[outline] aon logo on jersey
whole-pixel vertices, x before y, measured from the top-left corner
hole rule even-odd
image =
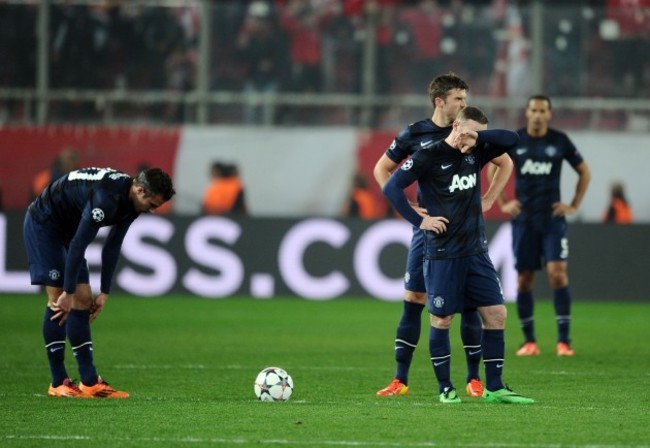
[[[546,175],[550,174],[552,167],[552,162],[537,162],[527,159],[521,169],[521,174],[542,175]]]
[[[452,193],[456,190],[464,190],[475,187],[477,183],[477,178],[475,173],[466,176],[462,176],[462,177],[457,174],[455,174],[452,180],[451,186],[449,188],[450,193]]]

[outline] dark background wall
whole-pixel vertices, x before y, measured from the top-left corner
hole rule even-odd
[[[131,229],[123,247],[123,255],[116,273],[114,291],[145,296],[156,296],[171,293],[188,293],[214,299],[234,295],[249,295],[265,298],[281,295],[297,296],[312,300],[327,300],[346,295],[376,297],[383,300],[401,300],[402,278],[410,228],[405,222],[396,220],[370,222],[319,218],[299,219],[233,219],[222,217],[164,217],[152,215],[139,218]],[[647,281],[650,264],[650,225],[621,226],[573,223],[570,227],[570,259],[569,270],[573,295],[576,300],[650,301],[650,287]],[[0,215],[0,292],[31,292],[22,238],[23,213],[9,213]],[[507,223],[492,221],[486,223],[492,250],[509,255],[509,245],[494,235],[498,231],[506,235]],[[86,253],[92,273],[98,274],[101,235],[97,245]],[[551,297],[544,270],[537,276],[536,297]],[[501,271],[511,262],[495,257],[495,266]]]

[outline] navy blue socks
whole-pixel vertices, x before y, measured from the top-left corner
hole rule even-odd
[[[51,376],[51,385],[58,388],[68,376],[64,363],[66,343],[66,326],[59,326],[60,319],[53,321],[49,320],[57,313],[47,306],[44,316],[42,328],[46,352],[50,366]]]
[[[71,310],[68,317],[67,324],[67,333],[72,349],[78,365],[81,381],[84,385],[91,386],[96,384],[98,380],[98,376],[93,361],[93,349],[92,344],[89,317],[91,313],[87,310]]]
[[[504,362],[505,345],[504,340],[504,330],[486,330],[483,330],[483,340],[482,345],[484,362],[486,377],[486,388],[490,391],[495,391],[504,388],[502,380],[502,374]]]
[[[569,336],[571,315],[571,302],[569,286],[553,290],[554,300],[554,305],[558,331],[558,342],[564,342],[569,343],[570,341]]]
[[[406,385],[408,384],[408,374],[415,349],[419,340],[421,331],[421,315],[425,305],[404,301],[404,306],[403,313],[398,326],[396,334],[395,347],[395,357],[397,364],[395,379],[396,378]]]
[[[523,292],[519,291],[517,297],[517,309],[521,327],[524,334],[525,340],[527,342],[536,342],[534,331],[534,319],[533,315],[534,311],[534,304],[532,291]]]
[[[450,350],[449,330],[431,327],[429,338],[429,350],[433,369],[439,384],[439,392],[442,393],[445,387],[453,387],[450,378],[451,348]]]
[[[482,335],[482,322],[478,311],[462,312],[461,319],[461,337],[466,357],[467,367],[467,376],[466,380],[467,384],[471,379],[480,379],[479,368],[482,355],[481,343]]]

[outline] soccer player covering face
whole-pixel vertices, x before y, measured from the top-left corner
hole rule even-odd
[[[29,262],[31,285],[44,285],[48,301],[42,327],[51,374],[51,383],[47,394],[54,397],[105,398],[127,398],[129,393],[116,390],[99,376],[94,365],[90,323],[96,319],[108,300],[113,276],[124,238],[131,224],[142,213],[150,213],[167,201],[175,194],[170,177],[158,168],[143,170],[134,179],[124,173],[108,168],[84,168],[69,173],[47,186],[29,206],[24,223],[24,239]],[[100,294],[93,298],[89,282],[89,272],[85,254],[86,249],[96,236],[100,227],[112,226],[102,249],[102,260]],[[69,379],[64,362],[66,337],[70,343],[77,363],[81,381],[79,386]]]
[[[378,161],[374,169],[375,179],[382,188],[400,163],[420,149],[432,147],[434,143],[448,136],[452,129],[451,125],[461,109],[466,106],[468,84],[452,72],[435,78],[429,85],[429,96],[434,109],[432,117],[410,124],[395,138],[390,146]],[[396,371],[395,376],[388,386],[378,391],[377,396],[388,396],[405,395],[409,394],[408,375],[414,352],[419,340],[421,331],[421,315],[426,303],[426,296],[423,271],[424,232],[414,225],[412,238],[408,253],[405,277],[405,289],[403,311],[396,332],[395,347]],[[469,396],[481,396],[483,392],[483,385],[480,379],[479,369],[481,357],[481,318],[474,309],[462,313],[461,324],[461,337],[466,355],[467,365],[466,390]],[[411,204],[422,215],[426,214],[426,210],[417,204]]]
[[[553,295],[557,326],[556,355],[561,356],[575,356],[570,343],[571,300],[567,270],[569,250],[566,216],[573,214],[577,211],[586,192],[591,176],[589,167],[567,135],[548,126],[552,115],[550,98],[542,95],[536,95],[529,98],[526,109],[527,126],[517,131],[520,137],[520,143],[509,151],[515,166],[515,198],[508,201],[505,197],[499,197],[499,203],[502,211],[512,216],[513,251],[516,262],[515,267],[518,272],[517,310],[525,341],[516,354],[520,356],[535,356],[541,354],[534,333],[533,290],[536,271],[542,269],[542,259],[545,263],[548,279]],[[561,168],[565,159],[578,174],[574,196],[569,204],[561,202],[560,190]]]
[[[486,381],[482,400],[495,403],[533,403],[532,399],[517,394],[505,386],[501,379],[504,362],[504,333],[506,314],[502,290],[497,273],[488,255],[488,246],[484,228],[483,212],[491,208],[510,176],[513,164],[506,152],[515,147],[519,139],[516,133],[504,130],[486,130],[488,120],[480,109],[468,106],[459,113],[447,138],[417,152],[394,173],[384,187],[384,193],[395,209],[412,224],[424,231],[424,274],[431,325],[429,347],[432,365],[439,384],[439,398],[442,403],[461,403],[450,377],[451,355],[449,329],[454,314],[477,308],[483,320],[482,350]],[[417,181],[427,214],[421,216],[409,204],[403,189]],[[490,161],[498,168],[485,195],[481,197],[480,174],[482,167]]]

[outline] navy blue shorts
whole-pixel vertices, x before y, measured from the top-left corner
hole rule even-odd
[[[424,244],[424,231],[413,226],[413,234],[407,257],[406,270],[404,279],[405,289],[409,291],[424,293],[426,291],[423,272]]]
[[[569,252],[568,234],[568,226],[565,220],[553,220],[547,227],[542,229],[538,226],[516,222],[512,222],[513,252],[516,260],[515,267],[518,272],[540,270],[544,264],[550,261],[567,261]]]
[[[483,253],[467,257],[437,260],[427,258],[424,262],[424,276],[427,287],[427,303],[429,312],[435,315],[446,316],[486,306],[498,305],[504,303],[502,287],[496,271],[487,253]]]
[[[65,264],[68,246],[47,222],[39,223],[33,220],[30,214],[26,213],[23,230],[24,234],[24,241],[28,258],[30,276],[32,285],[42,285],[63,288],[64,280]],[[85,258],[77,279],[77,284],[89,284],[89,270]]]

